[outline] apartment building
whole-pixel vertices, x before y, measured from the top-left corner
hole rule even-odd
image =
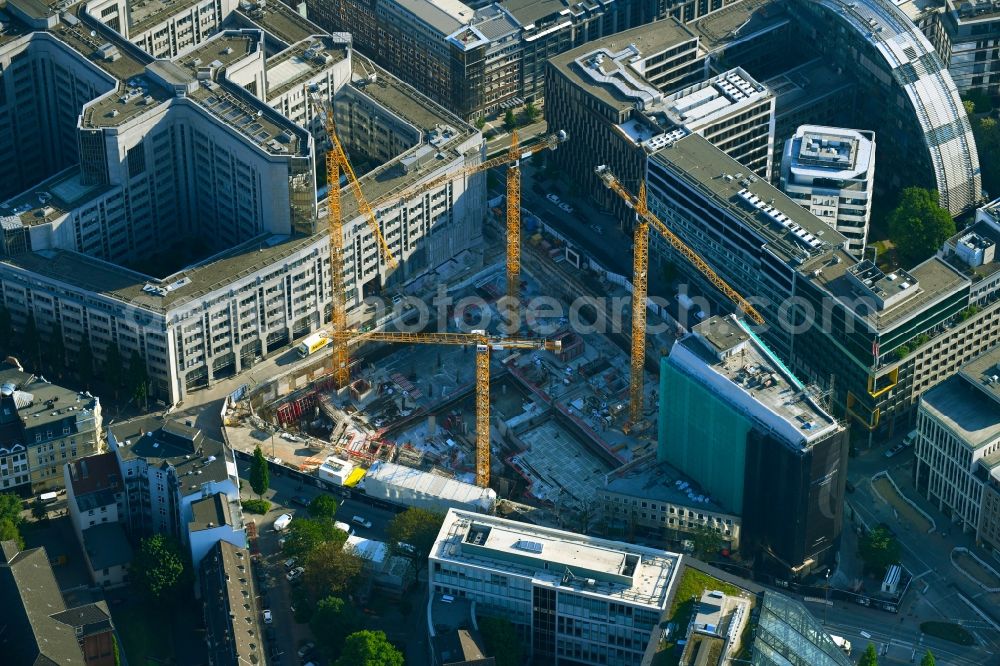
[[[741,547],[742,518],[717,502],[692,479],[665,462],[657,460],[655,453],[634,460],[606,475],[604,486],[597,491],[601,512],[600,523],[608,533],[630,538],[640,533],[655,539],[664,537],[679,542],[702,530],[714,531],[731,551],[737,551]]]
[[[282,346],[321,327],[330,317],[330,268],[326,230],[317,225],[316,140],[300,124],[315,130],[320,146],[327,143],[310,99],[331,96],[345,147],[379,165],[360,179],[399,267],[394,270],[381,254],[369,223],[349,195],[344,197],[345,272],[351,325],[367,322],[363,299],[406,283],[480,244],[486,175],[461,176],[462,169],[482,160],[482,134],[368,61],[353,57],[349,35],[328,35],[285,5],[237,9],[228,20],[241,27],[217,31],[171,59],[155,60],[79,5],[62,13],[20,0],[8,4],[13,19],[0,39],[0,54],[25,51],[57,34],[80,70],[110,83],[78,109],[79,165],[67,167],[1,205],[0,301],[10,313],[15,330],[23,330],[30,311],[43,332],[59,327],[71,353],[87,338],[100,364],[114,345],[125,359],[136,353],[146,363],[152,396],[174,404],[190,390],[242,371]],[[421,192],[420,184],[433,180],[439,185]]]
[[[121,586],[128,582],[128,567],[132,558],[132,551],[123,526],[126,516],[127,503],[124,484],[114,451],[90,456],[68,463],[64,467],[64,480],[71,523],[86,560],[93,585],[109,588]]]
[[[994,378],[1000,373],[1000,351],[992,351],[964,364],[957,374],[921,395],[916,422],[916,439],[914,447],[916,459],[915,482],[918,489],[965,532],[975,533],[978,542],[985,540],[996,546],[996,489],[1000,476],[1000,380]]]
[[[258,596],[251,569],[250,555],[246,549],[237,547],[225,541],[219,541],[211,548],[198,569],[199,591],[204,605],[205,637],[208,643],[208,663],[212,666],[236,666],[243,664],[268,663],[264,656],[260,612],[257,601]]]
[[[824,409],[814,388],[804,385],[743,323],[731,317],[711,317],[692,328],[691,334],[680,340],[661,362],[659,431],[657,456],[701,485],[693,503],[699,514],[721,505],[722,512],[742,518],[742,550],[778,575],[798,577],[834,563],[840,540],[848,442],[846,428]]]
[[[996,326],[1000,313],[993,265],[972,268],[954,256],[934,257],[909,270],[884,273],[869,262],[859,262],[842,249],[845,237],[770,185],[748,177],[736,179],[741,166],[702,138],[692,134],[657,152],[649,158],[647,187],[650,209],[709,263],[722,278],[752,302],[768,323],[758,333],[794,372],[808,382],[832,389],[837,410],[872,432],[886,433],[909,424],[920,393],[953,374],[966,359],[993,347],[1000,338]],[[724,309],[732,308],[686,261],[677,260],[676,266]],[[671,249],[654,236],[652,250],[670,256]],[[990,278],[972,280],[979,272]]]
[[[837,230],[847,239],[845,249],[856,257],[862,258],[866,244],[871,211],[875,166],[875,138],[873,132],[803,124],[786,143],[781,166],[780,188],[792,199]]]
[[[479,514],[449,509],[428,559],[431,596],[474,603],[479,615],[502,617],[513,623],[527,650],[535,660],[553,663],[639,665],[652,635],[660,631],[659,624],[677,577],[679,556],[667,552]]]
[[[89,13],[106,25],[155,58],[173,58],[192,46],[197,46],[220,30],[223,23],[232,13],[239,3],[234,0],[182,0],[178,1],[150,0],[97,0],[88,4]]]
[[[189,426],[155,417],[141,417],[109,427],[107,435],[109,448],[115,454],[126,491],[126,511],[122,518],[128,532],[134,536],[163,533],[170,535],[190,547],[192,542],[189,526],[206,527],[210,520],[208,509],[218,506],[214,496],[220,492],[226,499],[221,510],[230,514],[225,524],[238,526],[245,538],[242,512],[239,506],[239,481],[232,452],[223,443],[205,436],[201,431]],[[206,498],[212,501],[195,515],[194,506]]]
[[[0,642],[4,663],[13,666],[46,663],[56,663],[68,666],[112,666],[116,663],[114,627],[108,605],[103,601],[68,608],[61,593],[44,547],[20,550],[14,541],[0,542],[0,603],[4,609],[3,620],[6,630],[0,636]]]
[[[63,486],[62,467],[68,462],[100,452],[102,448],[102,411],[99,399],[85,392],[79,393],[24,372],[21,368],[5,363],[0,369],[0,492],[11,492],[24,496],[50,491]]]

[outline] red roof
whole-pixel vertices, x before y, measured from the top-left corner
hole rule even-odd
[[[71,482],[75,496],[79,496],[106,489],[116,492],[122,490],[122,481],[115,453],[109,452],[79,459],[70,463]]]

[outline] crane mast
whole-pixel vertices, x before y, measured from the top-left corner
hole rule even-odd
[[[765,324],[762,315],[741,295],[723,280],[706,262],[667,227],[647,206],[645,184],[641,185],[638,197],[632,195],[617,179],[606,166],[597,166],[596,171],[606,186],[617,194],[627,205],[635,210],[637,220],[634,232],[633,286],[631,345],[630,419],[634,422],[641,418],[643,403],[643,395],[646,325],[646,307],[648,283],[648,231],[651,226],[678,252],[683,256],[718,289],[743,311],[745,315],[760,325]]]

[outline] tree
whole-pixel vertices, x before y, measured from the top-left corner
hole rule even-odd
[[[956,233],[955,223],[948,211],[939,206],[936,192],[921,188],[912,187],[904,190],[899,203],[889,217],[889,232],[901,263],[908,269],[936,253],[944,241]]]
[[[858,666],[878,666],[877,652],[873,643],[869,643],[866,649],[858,663]]]
[[[991,117],[983,117],[970,120],[977,147],[982,174],[983,186],[991,195],[997,194],[1000,189],[1000,154],[996,151],[1000,150],[1000,127],[995,119]]]
[[[40,499],[35,498],[31,505],[32,516],[36,521],[44,519],[48,517],[47,505]]]
[[[475,126],[478,130],[482,130],[484,127],[486,123],[486,121],[485,117],[478,117],[475,122]]]
[[[0,519],[8,519],[17,527],[22,521],[21,513],[22,507],[22,502],[20,498],[12,493],[2,493],[0,496]]]
[[[340,658],[335,662],[335,666],[403,666],[404,660],[403,654],[389,642],[384,632],[366,630],[353,633],[347,637]]]
[[[534,122],[539,117],[539,112],[533,101],[529,101],[525,108],[525,115],[529,123]]]
[[[148,370],[145,362],[140,356],[137,350],[133,350],[129,360],[128,371],[128,386],[137,405],[141,404],[145,407],[148,396],[148,389],[149,379]]]
[[[335,544],[338,548],[343,546],[347,538],[347,533],[337,528],[331,519],[320,519],[298,518],[290,523],[286,533],[283,553],[288,557],[306,557],[314,550],[321,545],[329,543]]]
[[[310,503],[308,509],[309,515],[314,518],[323,518],[333,520],[338,509],[338,504],[336,500],[329,495],[323,494],[315,497]]]
[[[515,115],[512,109],[508,109],[505,114],[504,119],[504,124],[505,128],[509,131],[515,129],[517,124]]]
[[[259,445],[257,445],[253,453],[249,475],[249,481],[252,489],[257,494],[259,499],[269,488],[269,472],[268,463]]]
[[[80,343],[79,350],[75,360],[78,373],[86,388],[89,388],[89,383],[93,376],[94,356],[92,347],[88,339],[85,336]]]
[[[320,648],[327,657],[331,659],[339,655],[347,637],[351,634],[363,628],[362,618],[356,609],[342,598],[334,596],[328,596],[318,602],[309,623]]]
[[[496,661],[496,666],[520,666],[522,662],[522,644],[512,623],[506,619],[485,617],[479,620],[479,626],[487,647],[487,656],[493,656]]]
[[[936,661],[934,655],[928,648],[920,663],[920,666],[936,666]]]
[[[7,541],[12,541],[16,542],[19,548],[23,549],[25,544],[16,523],[7,517],[0,517],[0,542]]]
[[[130,569],[132,579],[147,600],[156,604],[170,604],[175,601],[180,593],[187,591],[187,569],[179,546],[176,541],[162,534],[156,534],[141,541],[138,551],[132,562]]]
[[[965,99],[967,100],[963,100],[963,106],[968,116],[972,116],[975,111],[975,102],[971,100]]]
[[[720,534],[714,530],[706,526],[699,526],[690,533],[694,546],[695,553],[702,558],[717,555],[724,545],[724,540]]]
[[[862,537],[859,542],[859,553],[865,564],[865,569],[879,577],[884,576],[888,567],[899,562],[901,549],[899,543],[887,528],[883,525],[879,525]]]
[[[345,551],[343,545],[332,541],[318,545],[307,555],[304,566],[305,570],[304,581],[315,600],[334,594],[346,593],[354,587],[360,577],[362,570],[362,560],[352,551]]]
[[[443,523],[444,515],[422,509],[411,507],[394,517],[388,525],[386,531],[390,547],[395,552],[410,556],[417,560],[424,560],[431,550]],[[400,549],[398,543],[406,543],[414,549],[412,553]]]

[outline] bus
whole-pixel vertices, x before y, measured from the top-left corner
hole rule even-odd
[[[306,357],[328,346],[332,341],[325,332],[319,332],[310,335],[303,340],[303,342],[298,345],[296,349],[300,357]]]

